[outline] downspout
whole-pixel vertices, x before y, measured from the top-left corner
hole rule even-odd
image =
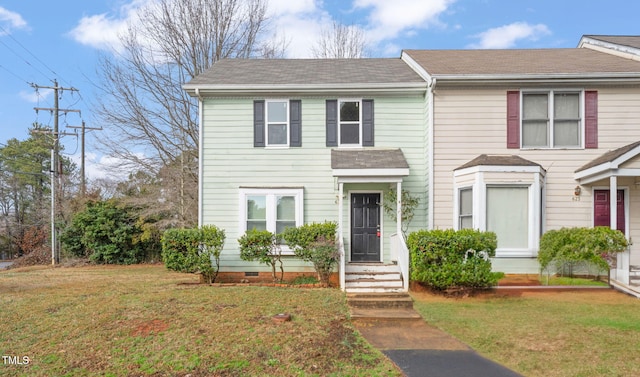
[[[436,85],[436,78],[434,77],[431,81],[427,92],[429,103],[429,112],[427,121],[428,133],[428,165],[428,183],[429,187],[428,192],[428,229],[433,230],[434,228],[434,111],[435,107],[434,102],[435,95],[434,93]]]
[[[199,227],[203,226],[204,219],[203,206],[203,172],[204,168],[203,157],[203,144],[204,130],[203,121],[204,117],[203,112],[204,107],[203,104],[203,99],[199,91],[199,88],[195,88],[195,93],[198,99],[198,123],[199,129],[198,152],[198,225]]]

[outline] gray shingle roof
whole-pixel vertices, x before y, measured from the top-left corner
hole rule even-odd
[[[403,51],[419,64],[430,74],[435,76],[442,75],[525,75],[565,74],[572,75],[602,73],[606,74],[623,73],[640,73],[640,62],[585,48],[568,48],[564,49],[538,49],[476,50],[409,50]]]
[[[420,83],[425,81],[399,58],[384,58],[382,59],[226,59],[217,62],[208,70],[190,81],[186,86],[205,86],[218,85],[222,86],[283,85],[322,85]]]
[[[585,37],[604,42],[625,46],[640,49],[640,36],[620,36],[598,35],[583,35]]]
[[[619,148],[614,150],[609,151],[597,158],[584,165],[575,171],[576,173],[605,163],[612,162],[626,153],[632,150],[640,145],[640,141],[638,141],[633,143]]]
[[[332,169],[405,169],[409,167],[401,149],[359,149],[355,150],[343,149],[332,149],[331,154],[331,165]]]
[[[458,170],[478,166],[536,166],[541,167],[541,165],[516,155],[493,155],[481,154],[481,155],[453,170]]]

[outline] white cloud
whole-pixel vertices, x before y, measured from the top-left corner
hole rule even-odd
[[[370,9],[370,13],[368,19],[368,34],[371,39],[378,42],[395,38],[403,33],[410,33],[415,32],[415,29],[425,29],[433,25],[439,24],[438,16],[447,10],[448,7],[456,1],[454,0],[396,0],[392,1],[386,0],[354,0],[354,9]]]
[[[20,14],[14,12],[0,6],[0,24],[5,30],[16,29],[28,29],[28,23],[24,20]],[[0,30],[0,36],[2,33]]]
[[[126,180],[130,171],[123,169],[124,160],[119,158],[105,155],[100,156],[96,153],[88,152],[85,156],[85,175],[87,180],[90,181],[98,179],[110,179],[116,181]],[[81,162],[81,155],[78,153],[71,156],[72,161],[76,163],[79,169]],[[144,158],[144,156],[141,152],[138,157]]]
[[[19,92],[19,96],[24,100],[31,103],[38,103],[43,101],[52,96],[54,90],[48,89],[41,89],[39,90],[34,90],[28,91],[24,90]]]
[[[80,19],[77,26],[68,33],[73,39],[82,44],[99,49],[121,51],[122,47],[120,42],[119,37],[126,29],[128,24],[139,20],[138,12],[140,8],[155,0],[135,0],[120,7],[117,11],[115,16],[111,16],[106,13],[96,15],[86,16]]]
[[[288,44],[287,49],[288,58],[307,58],[312,56],[311,48],[315,43],[324,28],[330,27],[332,20],[330,15],[326,11],[319,8],[317,1],[311,0],[302,0],[298,1],[284,0],[271,0],[268,4],[268,10],[267,15],[271,24],[277,35],[285,38]]]
[[[487,49],[499,49],[510,48],[516,45],[519,40],[525,39],[534,41],[543,36],[551,34],[547,26],[543,24],[538,24],[532,25],[525,22],[516,22],[511,24],[491,29],[472,36],[480,41],[469,46],[470,48]]]

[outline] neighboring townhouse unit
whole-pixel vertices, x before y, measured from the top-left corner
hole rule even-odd
[[[266,229],[279,234],[285,227],[314,222],[333,221],[338,223],[344,255],[340,281],[343,288],[356,289],[357,272],[373,272],[379,265],[383,281],[370,284],[369,290],[383,289],[377,285],[397,290],[407,290],[408,255],[400,234],[400,226],[382,211],[381,204],[387,191],[407,190],[421,200],[412,223],[412,229],[426,228],[428,145],[426,90],[426,82],[400,59],[266,60],[246,60],[233,59],[216,62],[213,67],[184,86],[189,94],[198,98],[200,109],[200,143],[199,224],[214,224],[224,229],[227,236],[220,267],[222,279],[251,279],[257,275],[270,276],[269,269],[256,263],[241,260],[237,240],[248,229]],[[286,273],[313,272],[312,266],[296,259],[286,245],[282,245]]]
[[[493,263],[495,270],[511,273],[536,273],[540,271],[536,259],[540,237],[545,231],[563,227],[607,225],[620,230],[631,240],[640,238],[640,62],[609,48],[572,48],[566,49],[498,50],[406,50],[401,57],[428,82],[428,118],[430,174],[429,217],[433,228],[475,228],[497,232],[498,248]],[[629,285],[629,265],[640,264],[640,245],[631,244],[630,251],[620,255],[614,279]],[[637,47],[640,38],[631,38]],[[583,38],[583,44],[596,38]],[[615,197],[617,205],[610,205]]]

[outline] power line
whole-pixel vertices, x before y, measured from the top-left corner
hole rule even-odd
[[[3,31],[5,35],[7,35],[23,49],[39,62],[46,68],[55,76],[60,76],[54,71],[45,63],[29,50],[23,45],[10,33],[0,25],[0,30],[2,30]]]
[[[49,77],[33,65],[27,60],[15,51],[0,39],[0,44],[4,45],[7,49],[19,58],[23,60],[24,62],[25,63],[35,70],[46,78],[49,79]]]

